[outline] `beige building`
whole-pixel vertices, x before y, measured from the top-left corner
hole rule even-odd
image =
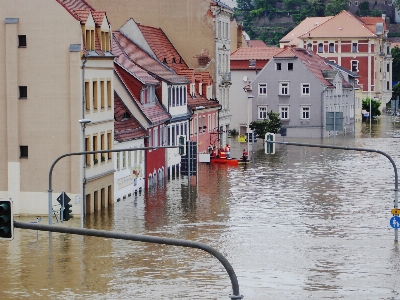
[[[54,161],[63,154],[84,151],[84,141],[88,150],[96,150],[112,148],[113,140],[113,95],[112,91],[113,59],[110,50],[111,29],[105,13],[96,11],[82,0],[37,0],[33,1],[15,0],[0,0],[1,29],[0,34],[0,134],[0,198],[13,198],[15,214],[47,215],[48,208],[49,171]],[[55,200],[64,190],[71,199],[73,214],[81,214],[80,198],[83,193],[83,182],[87,181],[85,194],[87,213],[105,206],[113,200],[113,165],[110,156],[90,155],[86,157],[74,156],[62,158],[55,166],[52,175],[52,206],[59,203]],[[91,122],[84,130],[79,121],[90,118]],[[83,168],[84,160],[87,165],[84,173]]]
[[[107,11],[107,15],[114,28],[120,28],[128,19],[133,18],[135,22],[162,29],[188,65],[196,71],[206,71],[211,73],[214,79],[213,98],[218,100],[222,106],[219,116],[219,125],[221,130],[220,143],[225,145],[227,137],[227,132],[230,128],[230,120],[231,116],[229,100],[229,88],[231,84],[231,77],[229,61],[230,53],[242,45],[243,40],[241,28],[232,17],[233,11],[229,6],[217,0],[176,0],[172,1],[158,0],[149,0],[145,1],[139,0],[89,0],[87,1],[98,9]]]

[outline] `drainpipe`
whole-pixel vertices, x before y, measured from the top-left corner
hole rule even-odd
[[[324,113],[325,107],[324,94],[327,90],[327,87],[325,87],[323,91],[321,93],[321,139],[325,138],[324,137]]]
[[[84,214],[86,211],[86,205],[85,201],[86,185],[86,156],[82,155],[83,176],[82,189],[82,197],[81,202],[82,200],[81,209],[81,228],[83,228]],[[85,65],[87,61],[89,55],[85,54],[84,55],[84,60],[82,64],[82,118],[84,121],[85,117],[86,96],[85,87]],[[86,124],[81,124],[82,126],[82,133],[83,137],[82,141],[83,143],[82,148],[83,146],[83,151],[86,151],[85,144],[85,130]]]

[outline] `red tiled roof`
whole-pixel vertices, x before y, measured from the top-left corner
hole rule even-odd
[[[230,60],[248,60],[252,59],[261,60],[268,60],[272,58],[272,56],[281,51],[283,49],[276,47],[241,47],[234,51],[230,56]]]
[[[159,77],[159,78],[172,83],[187,83],[187,79],[183,77],[178,75],[153,58],[146,52],[141,48],[129,39],[120,31],[113,32],[115,42],[119,44],[119,46],[124,54],[133,62],[138,66],[145,70],[154,76]]]
[[[219,108],[220,106],[219,102],[215,100],[208,100],[203,96],[202,96],[197,93],[196,92],[196,97],[190,97],[192,96],[188,95],[188,106],[193,110],[195,110],[196,107],[203,106],[206,108]]]
[[[250,40],[246,41],[249,48],[250,47],[269,47],[261,40]]]
[[[143,84],[125,70],[118,65],[114,64],[115,67],[114,70],[116,74],[131,95],[132,98],[139,109],[141,111],[151,124],[156,125],[167,121],[171,118],[169,114],[164,110],[160,103],[156,100],[154,104],[149,104],[143,105],[140,101],[140,92],[142,88]]]
[[[132,113],[129,110],[116,92],[114,92],[114,115],[115,119],[114,124],[114,138],[119,142],[131,140],[145,137],[147,132],[134,117]],[[125,114],[129,115],[129,119],[123,118],[127,115]]]
[[[80,20],[78,17],[77,13],[73,11],[87,10],[90,11],[94,11],[95,9],[91,6],[84,0],[55,0],[59,3],[65,8],[66,8],[68,12],[78,20]]]
[[[165,64],[172,68],[176,71],[181,69],[188,68],[188,66],[178,52],[171,42],[162,30],[153,27],[137,24],[145,39],[148,44],[159,60]]]
[[[120,47],[118,43],[112,43],[113,45],[113,50],[112,48],[113,53],[116,57],[115,56],[114,62],[123,68],[143,83],[146,84],[154,84],[154,85],[159,83],[159,81],[149,74],[144,70],[138,66],[127,57]]]

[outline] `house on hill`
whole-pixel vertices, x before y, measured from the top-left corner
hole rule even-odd
[[[343,11],[335,16],[324,19],[318,18],[308,18],[295,28],[281,40],[281,45],[294,44],[299,47],[314,51],[323,57],[359,75],[357,82],[361,89],[362,93],[361,98],[371,97],[379,100],[384,107],[392,96],[392,66],[391,43],[387,37],[388,33],[384,17],[358,17],[347,11]]]
[[[267,112],[272,111],[279,113],[283,127],[287,128],[287,137],[300,137],[321,138],[326,137],[335,133],[326,130],[326,112],[343,112],[343,130],[337,133],[344,134],[354,132],[355,98],[355,93],[357,74],[332,66],[329,62],[310,50],[299,48],[288,47],[273,56],[252,82],[252,91],[248,91],[254,96],[251,112],[251,120],[262,120],[267,118]]]

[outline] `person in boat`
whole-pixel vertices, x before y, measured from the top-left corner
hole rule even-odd
[[[244,161],[248,160],[248,152],[244,149],[243,148],[242,159]]]
[[[209,147],[210,155],[211,158],[215,158],[217,156],[216,151],[216,146],[214,145],[215,146],[210,145]],[[211,150],[210,148],[211,146]]]
[[[225,150],[226,156],[226,158],[230,159],[230,148],[229,144],[226,144]]]

